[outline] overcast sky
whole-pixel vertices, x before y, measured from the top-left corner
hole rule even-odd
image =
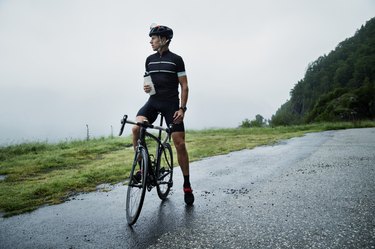
[[[338,43],[351,36],[375,14],[375,0],[268,0],[208,1],[196,0],[183,1],[117,0],[106,1],[92,0],[0,0],[0,144],[6,144],[37,140],[54,142],[60,140],[86,137],[86,123],[92,136],[110,136],[112,126],[116,135],[119,128],[119,122],[123,114],[133,117],[148,97],[142,90],[145,57],[154,52],[150,48],[148,33],[150,24],[155,23],[170,26],[174,31],[174,37],[169,49],[183,57],[188,75],[190,93],[185,122],[187,128],[196,129],[215,127],[237,127],[245,118],[254,119],[257,113],[269,119],[289,97],[289,92],[303,76],[309,63],[334,49]]]

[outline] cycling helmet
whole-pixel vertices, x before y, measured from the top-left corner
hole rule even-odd
[[[158,25],[156,26],[151,26],[149,34],[150,37],[154,35],[161,36],[161,37],[165,37],[169,40],[171,40],[173,37],[173,30],[166,26]]]

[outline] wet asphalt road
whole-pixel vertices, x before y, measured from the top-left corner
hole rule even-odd
[[[147,193],[144,207],[137,223],[132,229],[126,225],[125,210],[126,186],[118,186],[108,192],[98,192],[79,195],[73,200],[60,205],[45,207],[31,213],[0,220],[0,248],[375,248],[375,128],[369,129],[356,129],[308,134],[304,137],[291,139],[275,145],[236,152],[203,160],[191,164],[192,183],[197,203],[192,207],[186,207],[183,202],[181,172],[176,168],[174,190],[167,201],[161,202],[158,198],[155,189]]]

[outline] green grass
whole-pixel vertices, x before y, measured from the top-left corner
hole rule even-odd
[[[0,147],[0,175],[6,175],[5,180],[0,181],[0,210],[6,217],[34,210],[41,206],[61,203],[71,196],[81,192],[94,191],[99,184],[106,183],[118,183],[123,181],[128,177],[133,156],[133,150],[130,137],[125,138],[103,138],[86,141],[75,141],[56,144],[40,143],[28,143],[4,147]],[[262,145],[272,144],[284,139],[303,135],[308,132],[314,132],[326,130],[341,129],[361,127],[375,127],[374,121],[355,123],[326,123],[309,125],[268,128],[246,128],[194,130],[187,131],[186,140],[189,153],[190,161],[195,161],[206,157],[223,154],[244,149],[249,149]]]

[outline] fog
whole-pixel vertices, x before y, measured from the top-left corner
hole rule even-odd
[[[237,127],[245,118],[254,119],[257,113],[269,119],[289,97],[289,92],[298,81],[302,79],[309,63],[334,49],[338,43],[351,36],[375,14],[375,2],[371,0],[327,1],[302,1],[298,0],[270,1],[160,1],[155,4],[145,0],[135,1],[116,0],[112,1],[84,0],[72,1],[48,0],[20,1],[1,0],[0,5],[0,144],[9,144],[30,141],[56,141],[86,138],[86,123],[92,137],[107,136],[111,134],[111,126],[116,136],[123,113],[133,117],[149,96],[142,91],[145,58],[152,52],[149,42],[148,32],[151,22],[166,25],[175,30],[170,50],[182,56],[185,63],[190,88],[188,106],[184,125],[189,129],[201,129],[215,127]]]

